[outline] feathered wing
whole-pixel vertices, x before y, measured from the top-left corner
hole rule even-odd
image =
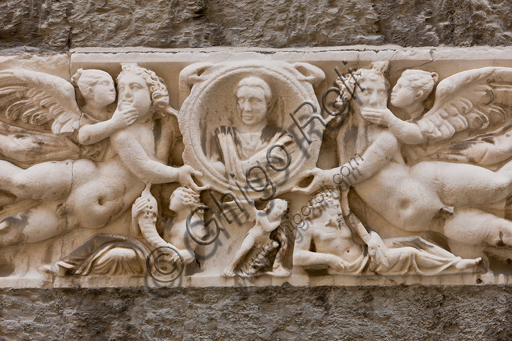
[[[70,134],[79,128],[80,111],[76,102],[74,87],[67,81],[59,77],[39,72],[20,69],[9,69],[0,71],[0,109],[2,113],[1,119],[9,123],[14,123],[24,128],[51,131],[56,134]]]
[[[512,68],[498,67],[486,67],[483,68],[460,72],[441,81],[437,87],[435,104],[429,111],[416,122],[429,142],[449,139],[459,132],[466,131],[472,131],[478,134],[503,123],[512,115]]]

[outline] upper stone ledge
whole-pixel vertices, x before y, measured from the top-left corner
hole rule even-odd
[[[377,52],[386,51],[458,51],[485,52],[489,53],[512,50],[512,46],[491,46],[487,45],[483,46],[454,47],[448,46],[410,47],[405,47],[394,44],[389,44],[385,45],[359,45],[337,46],[309,47],[285,47],[281,48],[261,47],[242,47],[224,46],[191,48],[155,48],[139,46],[137,47],[107,47],[95,46],[71,48],[69,52],[75,54],[100,53],[166,53],[170,54],[187,53],[233,52],[238,53],[253,52],[265,54],[271,54],[285,52],[319,53],[324,52],[336,52],[355,51],[359,52],[368,51],[373,51]]]
[[[470,47],[428,47],[406,48],[395,45],[376,46],[372,45],[353,45],[355,46],[335,47],[289,48],[278,49],[274,48],[236,47],[223,47],[172,49],[155,49],[142,47],[134,48],[104,48],[100,47],[82,48],[77,48],[70,51],[71,68],[78,63],[82,67],[101,67],[110,63],[118,64],[122,62],[155,63],[183,62],[187,64],[198,62],[207,62],[218,63],[253,59],[258,60],[314,63],[319,66],[325,63],[330,64],[326,68],[331,69],[330,63],[340,63],[345,60],[359,65],[379,60],[384,61],[397,61],[415,64],[407,67],[419,66],[431,62],[439,61],[462,60],[466,62],[474,62],[476,66],[485,67],[492,63],[500,63],[504,66],[509,66],[512,47],[492,47],[488,46]],[[398,69],[403,69],[404,65],[397,65]],[[348,65],[354,67],[357,65]]]

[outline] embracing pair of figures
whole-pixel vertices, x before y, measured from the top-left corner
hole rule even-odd
[[[293,265],[307,268],[326,267],[332,272],[354,274],[370,271],[382,274],[437,274],[443,272],[473,271],[482,260],[475,251],[488,247],[512,247],[512,223],[495,212],[497,206],[505,210],[506,200],[512,193],[512,144],[511,137],[512,69],[493,67],[464,71],[446,78],[437,85],[434,105],[428,111],[423,105],[437,84],[437,73],[415,70],[405,70],[390,95],[395,114],[388,109],[387,63],[377,61],[370,70],[362,68],[337,80],[340,91],[335,105],[341,108],[336,144],[339,166],[332,169],[315,168],[322,138],[318,137],[306,153],[294,126],[286,126],[286,114],[301,104],[298,98],[317,103],[313,90],[324,78],[322,70],[301,62],[267,71],[263,62],[241,67],[234,83],[227,87],[217,75],[232,75],[236,67],[217,70],[209,64],[190,65],[179,79],[193,90],[178,113],[169,106],[169,93],[162,79],[153,72],[134,64],[123,64],[117,79],[117,106],[115,84],[109,73],[98,70],[78,70],[71,83],[52,75],[20,69],[0,71],[0,155],[0,180],[1,200],[0,244],[6,246],[44,241],[75,229],[100,229],[116,221],[132,207],[132,236],[95,235],[57,264],[75,274],[144,273],[145,259],[154,248],[169,247],[177,252],[169,261],[188,265],[195,260],[195,249],[207,238],[212,224],[204,226],[202,190],[239,194],[230,195],[232,206],[248,208],[246,218],[252,222],[238,252],[224,263],[223,275],[266,273],[287,277],[286,254],[292,252]],[[301,194],[317,199],[321,185],[334,189],[328,194],[322,194],[322,204],[309,204],[311,214],[302,222],[309,226],[303,233],[285,223],[294,212],[293,198]],[[180,182],[170,198],[170,209],[177,214],[159,230],[159,203],[149,190],[152,185]],[[184,167],[168,166],[173,143],[180,134],[173,116],[178,116],[185,144]],[[429,230],[463,246],[459,255],[418,236]],[[336,191],[342,168],[355,169],[349,159],[358,154],[364,162],[357,165],[357,176],[350,178],[351,191],[346,186]],[[236,115],[208,108],[208,97],[236,107]],[[291,73],[306,90],[286,88]],[[304,188],[298,185],[303,179],[313,176],[312,182]],[[280,200],[289,192],[297,193],[290,201]],[[190,225],[199,226],[191,236]],[[374,230],[391,238],[383,239]],[[218,87],[223,93],[210,90]]]

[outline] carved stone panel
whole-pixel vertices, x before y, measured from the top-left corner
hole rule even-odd
[[[512,278],[512,217],[510,205],[512,194],[512,61],[509,48],[496,50],[418,49],[247,51],[225,49],[198,51],[75,51],[69,55],[0,56],[0,246],[0,287],[206,286],[266,285],[359,285],[508,283]]]

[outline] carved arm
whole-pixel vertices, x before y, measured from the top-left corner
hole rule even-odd
[[[365,108],[361,114],[365,119],[373,123],[386,126],[388,127],[392,134],[405,144],[418,144],[427,142],[427,140],[420,128],[416,123],[408,121],[404,121],[397,117],[388,109],[373,109]]]
[[[167,183],[179,181],[178,169],[164,164],[149,157],[144,149],[138,141],[131,136],[128,132],[120,131],[113,137],[113,143],[123,161],[130,171],[136,175],[140,179],[146,183],[155,184]]]

